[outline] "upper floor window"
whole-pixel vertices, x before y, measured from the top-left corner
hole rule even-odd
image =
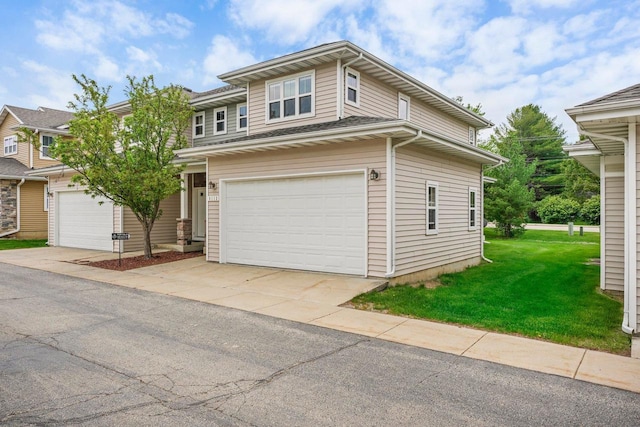
[[[9,136],[4,138],[4,155],[12,155],[17,153],[17,136],[13,135],[14,136]]]
[[[477,210],[476,205],[477,201],[476,199],[477,189],[470,186],[469,191],[469,231],[476,230],[477,226],[476,227],[477,219]]]
[[[49,152],[50,147],[53,143],[54,138],[52,137],[54,136],[47,135],[43,135],[42,134],[41,139],[40,156],[39,154],[40,159],[50,159]]]
[[[237,107],[237,122],[236,127],[238,131],[245,130],[246,130],[248,126],[247,105],[245,104],[239,104]]]
[[[436,182],[427,181],[426,186],[426,235],[438,234],[438,211],[439,207],[438,200],[438,183]]]
[[[205,111],[196,113],[193,117],[193,138],[199,138],[205,136]]]
[[[214,109],[214,135],[225,134],[227,133],[227,106]]]
[[[345,102],[348,104],[359,107],[360,103],[360,73],[356,71],[351,69],[346,69],[346,88],[345,86],[346,93]]]
[[[296,75],[280,81],[270,81],[266,83],[268,100],[267,105],[267,122],[296,117],[313,115],[314,103],[314,84],[315,72]]]
[[[472,127],[469,127],[469,140],[468,142],[472,145],[476,145],[476,129]]]
[[[404,94],[398,93],[398,119],[409,120],[410,118],[410,98]]]

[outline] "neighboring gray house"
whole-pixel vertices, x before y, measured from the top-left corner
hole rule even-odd
[[[638,147],[640,132],[640,84],[638,84],[565,110],[577,124],[579,132],[587,137],[589,141],[564,148],[568,153],[600,178],[601,190],[601,276],[600,285],[602,289],[622,292],[624,299],[624,317],[622,321],[622,329],[629,334],[637,333],[640,322],[640,278],[638,273],[640,258],[639,233],[640,205],[638,192],[640,175],[640,151]]]

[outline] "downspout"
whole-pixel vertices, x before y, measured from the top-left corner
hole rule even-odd
[[[17,228],[14,230],[6,232],[0,234],[0,238],[8,236],[19,232],[21,228],[20,217],[20,187],[25,183],[26,179],[22,178],[20,182],[18,183],[16,192],[17,191],[16,195],[17,199],[16,203],[17,213]]]
[[[360,52],[359,56],[346,63],[341,66],[341,71],[340,82],[339,89],[341,94],[339,96],[340,102],[340,106],[339,119],[342,119],[344,115],[345,93],[344,92],[344,80],[345,72],[347,67],[363,58],[363,54],[364,53]]]
[[[484,252],[484,220],[485,197],[484,192],[484,172],[496,168],[504,164],[504,160],[499,160],[499,162],[497,165],[491,166],[485,169],[482,169],[481,174],[481,199],[482,203],[481,210],[482,232],[481,251],[481,258],[488,263],[492,263],[493,261],[485,257]]]
[[[580,124],[578,127],[579,133],[586,136],[605,139],[622,142],[624,146],[625,157],[624,158],[625,178],[624,217],[624,263],[625,267],[624,276],[624,312],[621,328],[626,334],[634,334],[634,328],[631,324],[631,318],[630,313],[632,300],[631,296],[632,282],[638,282],[634,278],[635,274],[631,273],[636,271],[636,249],[636,229],[632,225],[631,221],[635,221],[636,214],[634,205],[630,202],[632,198],[626,195],[632,194],[634,201],[636,192],[635,173],[632,174],[636,166],[634,162],[635,158],[635,146],[633,150],[627,138],[613,136],[585,131]],[[602,246],[601,251],[606,250]],[[634,305],[638,303],[633,300]],[[636,292],[633,292],[635,299]]]
[[[386,201],[387,221],[386,225],[387,247],[387,269],[386,278],[390,278],[394,276],[396,270],[395,257],[396,231],[395,210],[395,169],[396,149],[414,142],[418,139],[422,137],[422,130],[418,130],[418,133],[413,137],[394,146],[391,137],[386,138],[386,149],[387,153],[386,158],[387,162],[386,167],[387,171],[386,190]]]

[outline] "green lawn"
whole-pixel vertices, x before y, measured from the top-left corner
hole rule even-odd
[[[529,230],[520,238],[510,240],[497,238],[493,229],[486,229],[487,240],[492,243],[485,245],[485,256],[495,261],[471,268],[459,273],[442,275],[439,279],[442,285],[430,290],[423,287],[401,286],[393,287],[381,292],[362,295],[352,300],[356,307],[384,310],[390,313],[470,326],[482,329],[531,337],[569,345],[623,354],[629,354],[630,340],[620,329],[623,304],[599,292],[599,266],[586,264],[588,260],[599,257],[599,233],[569,236],[565,232]]]
[[[28,248],[45,247],[47,239],[39,240],[27,240],[5,239],[0,239],[0,250],[20,249],[24,248]]]

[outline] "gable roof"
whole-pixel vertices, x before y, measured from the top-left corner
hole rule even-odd
[[[35,129],[46,130],[58,133],[63,132],[59,128],[67,123],[74,116],[72,112],[42,107],[38,107],[36,110],[14,106],[5,105],[0,112],[0,124],[4,121],[7,115],[10,114],[18,121],[20,125],[28,128]]]
[[[222,74],[217,77],[221,80],[239,86],[243,86],[252,81],[271,78],[292,73],[317,66],[322,64],[340,60],[342,65],[350,64],[359,70],[397,89],[407,95],[420,100],[453,116],[474,127],[483,128],[493,126],[492,122],[481,116],[474,113],[455,101],[373,55],[361,48],[348,41],[340,41],[325,44],[255,64]]]
[[[7,179],[12,179],[16,180],[20,179],[33,180],[43,180],[43,178],[35,177],[31,177],[27,175],[27,172],[31,171],[31,169],[23,164],[19,161],[13,158],[8,158],[0,157],[0,178]]]

